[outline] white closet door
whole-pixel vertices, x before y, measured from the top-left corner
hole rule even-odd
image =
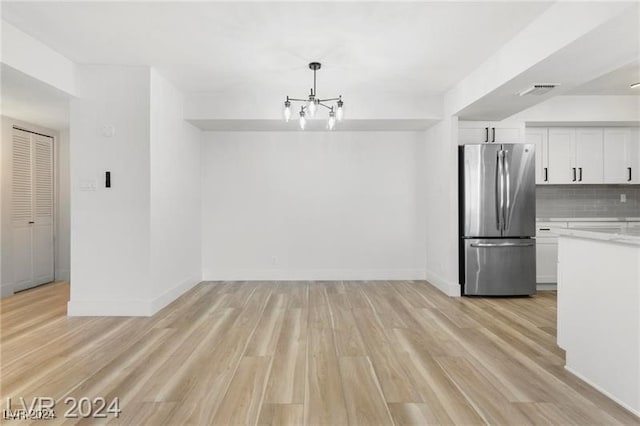
[[[32,225],[33,257],[33,275],[34,285],[54,281],[54,230],[53,211],[54,207],[53,200],[53,139],[48,137],[32,134],[33,166],[33,221],[36,222]]]
[[[53,178],[53,138],[14,129],[12,149],[12,214],[14,289],[19,290],[54,280],[54,261]]]
[[[32,171],[32,153],[31,134],[14,128],[12,144],[12,225],[14,284],[17,290],[27,287],[32,283],[32,254],[33,250],[32,241],[33,198],[32,183],[33,178]]]

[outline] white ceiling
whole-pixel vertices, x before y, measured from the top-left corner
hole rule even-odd
[[[552,3],[546,2],[262,2],[255,3],[225,2],[3,2],[2,13],[4,19],[78,63],[153,65],[185,92],[218,91],[266,91],[294,96],[305,96],[311,84],[311,74],[306,65],[314,59],[324,64],[318,76],[319,95],[349,94],[370,91],[384,92],[392,96],[410,96],[425,97],[444,92],[475,68],[545,10]]]
[[[574,95],[640,95],[640,87],[634,88],[630,87],[631,84],[640,82],[640,62],[634,61],[586,83],[568,92],[567,94]]]
[[[58,130],[68,128],[69,118],[69,96],[65,93],[10,67],[2,64],[0,68],[0,110],[3,115],[31,123],[35,123],[43,127]]]
[[[640,56],[640,3],[633,6],[629,11],[614,18],[559,50],[517,76],[497,89],[460,111],[459,117],[469,120],[498,120],[503,119],[554,96],[583,94],[612,95],[622,94],[627,95],[640,94],[638,90],[632,91],[629,87]],[[535,84],[558,83],[556,88],[543,95],[535,95],[519,96],[518,93]]]

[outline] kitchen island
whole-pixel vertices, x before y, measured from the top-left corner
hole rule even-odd
[[[558,345],[566,351],[566,369],[587,382],[629,410],[640,416],[640,228],[611,227],[607,228],[558,228],[553,231],[559,235],[558,260]]]

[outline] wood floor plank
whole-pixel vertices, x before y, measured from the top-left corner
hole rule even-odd
[[[491,424],[527,424],[526,416],[519,411],[516,406],[511,403],[506,398],[494,397],[497,395],[501,395],[500,391],[490,383],[484,380],[479,372],[465,359],[461,357],[440,357],[435,360],[456,385],[457,387],[486,423]]]
[[[271,363],[271,357],[244,357],[241,361],[227,392],[211,423],[215,425],[248,424],[256,424],[258,419]]]
[[[428,404],[424,403],[389,403],[388,406],[394,423],[398,426],[411,426],[434,425],[444,424],[431,412]]]
[[[305,425],[348,425],[348,417],[338,362],[331,328],[323,327],[309,327],[306,388],[305,395]]]
[[[267,387],[265,399],[265,403],[290,404],[304,404],[304,394],[306,375],[307,322],[302,309],[288,309],[284,314],[283,322],[274,355],[274,359]]]
[[[415,386],[421,397],[429,407],[429,418],[435,418],[439,424],[480,424],[484,421],[475,409],[431,355],[420,352],[411,352],[404,359],[404,369],[413,375]]]
[[[369,309],[357,309],[354,313],[362,337],[367,348],[367,352],[373,365],[387,402],[423,402],[415,388],[410,376],[403,367],[403,357],[397,352],[398,348],[393,346],[388,336],[392,334],[391,330],[385,330],[375,313]]]
[[[302,425],[304,422],[304,409],[303,404],[280,404],[264,403],[262,408],[258,423],[259,426],[283,426]]]
[[[348,419],[350,425],[393,424],[392,420],[381,389],[370,361],[368,357],[359,356],[361,357],[339,357],[339,363],[347,409]]]

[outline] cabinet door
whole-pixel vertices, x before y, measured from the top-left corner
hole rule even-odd
[[[485,143],[490,141],[490,123],[486,122],[466,121],[459,121],[458,126],[458,137],[459,145],[470,143]]]
[[[557,238],[538,238],[536,241],[536,283],[557,283],[557,270],[558,248]]]
[[[575,147],[575,166],[577,169],[577,182],[583,184],[603,184],[603,128],[576,128]]]
[[[548,183],[553,184],[563,184],[574,183],[577,179],[574,180],[574,157],[575,135],[575,129],[571,128],[550,128],[548,131]]]
[[[613,184],[630,182],[631,154],[631,129],[627,128],[606,128],[604,131],[604,137],[603,152],[604,160],[603,164],[604,182]]]
[[[640,184],[640,129],[636,128],[632,128],[630,132],[631,137],[630,142],[630,169],[631,179],[628,183],[635,184]]]
[[[510,122],[495,122],[491,123],[490,142],[501,143],[524,143],[524,123]]]
[[[548,147],[547,134],[548,130],[545,128],[528,128],[526,131],[526,143],[535,145],[535,171],[536,179],[535,177],[536,184],[548,184]]]

